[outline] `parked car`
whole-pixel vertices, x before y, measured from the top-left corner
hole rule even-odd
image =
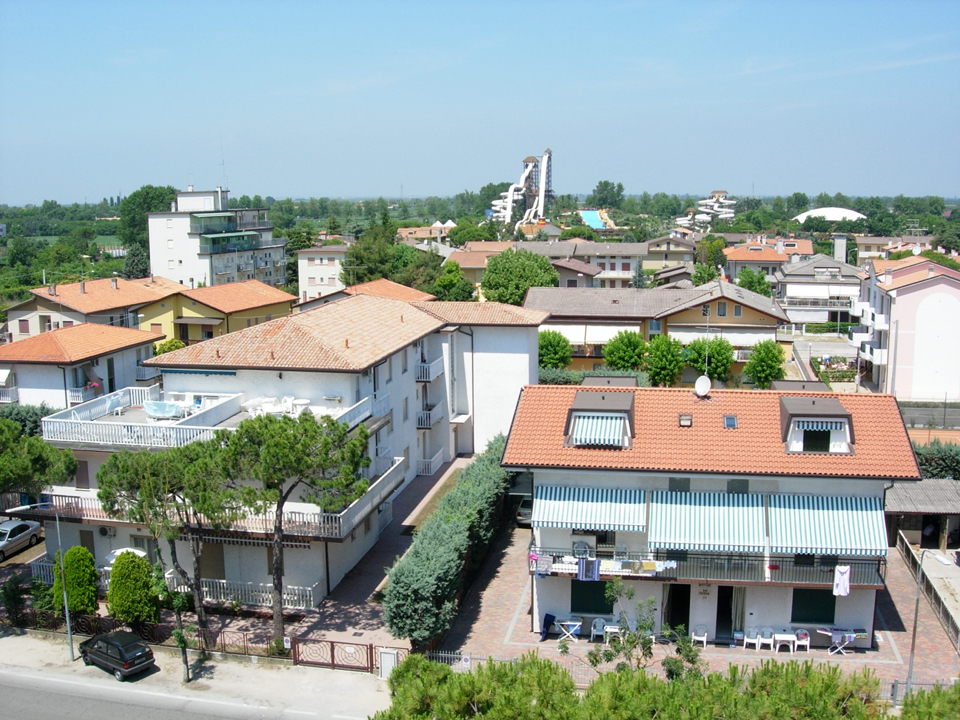
[[[79,645],[82,659],[85,665],[95,664],[112,672],[118,681],[123,681],[127,676],[145,671],[155,664],[154,654],[147,644],[138,636],[128,631],[116,631],[94,636]]]
[[[40,523],[34,521],[18,520],[10,520],[0,524],[0,562],[24,547],[36,545],[40,538],[42,529]]]
[[[530,527],[531,523],[533,501],[531,496],[526,496],[521,500],[516,513],[516,519],[517,525]]]

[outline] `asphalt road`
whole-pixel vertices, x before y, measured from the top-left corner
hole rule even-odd
[[[323,710],[300,710],[251,705],[213,698],[189,697],[137,687],[137,683],[92,683],[79,678],[60,677],[40,672],[15,669],[0,669],[0,693],[3,717],[27,720],[128,720],[183,720],[184,716],[197,720],[228,718],[240,720],[266,719],[299,720],[362,720],[363,716],[329,714]]]

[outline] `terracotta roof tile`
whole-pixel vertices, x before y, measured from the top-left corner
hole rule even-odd
[[[754,243],[729,248],[725,248],[723,252],[726,256],[727,260],[740,261],[775,262],[783,263],[789,260],[788,255],[784,253],[779,253],[775,250],[764,245]]]
[[[159,337],[155,334],[139,330],[94,323],[83,323],[76,325],[43,333],[0,346],[0,363],[58,363],[73,364],[128,348],[155,342]]]
[[[386,279],[382,278],[345,288],[343,292],[347,295],[367,295],[390,298],[411,302],[432,300],[435,296]]]
[[[513,249],[516,243],[513,241],[470,241],[465,244],[465,251],[497,252],[501,252],[509,249]]]
[[[443,327],[443,321],[404,301],[367,295],[355,295],[293,315],[281,318],[209,340],[145,361],[149,365],[161,367],[202,367],[322,370],[356,372],[366,369],[426,335]]]
[[[492,302],[481,303],[475,302],[462,302],[434,301],[427,303],[413,303],[415,307],[428,313],[448,324],[463,325],[539,326],[550,316],[547,312]]]
[[[564,447],[564,432],[567,413],[580,386],[526,386],[518,404],[502,464],[517,467],[546,467],[702,473],[792,475],[919,479],[919,470],[894,396],[821,393],[804,393],[804,397],[837,398],[852,417],[855,438],[854,453],[841,455],[786,453],[781,434],[780,397],[797,393],[749,390],[713,390],[707,399],[700,399],[689,389],[641,388],[604,388],[601,392],[635,392],[635,433],[631,449],[604,449]],[[678,415],[687,412],[693,415],[693,427],[679,428]],[[724,429],[724,415],[737,415],[738,429]]]
[[[499,251],[461,251],[453,251],[447,260],[455,262],[462,268],[485,268],[488,258],[499,254]]]
[[[592,277],[601,273],[603,271],[597,266],[574,258],[556,260],[551,263],[554,267],[581,273]]]
[[[290,303],[297,301],[297,297],[257,280],[245,281],[192,289],[181,289],[184,296],[225,313],[232,313],[285,302]]]
[[[54,295],[50,295],[48,286],[30,290],[34,295],[47,301],[56,302],[84,314],[89,314],[107,310],[148,304],[182,291],[185,287],[168,279],[157,277],[132,280],[126,280],[122,278],[107,278],[54,286]]]
[[[885,291],[893,290],[918,283],[933,278],[944,278],[955,283],[960,282],[960,275],[955,274],[948,269],[938,265],[936,265],[932,275],[926,268],[912,273],[895,276],[890,283],[878,283],[877,287]]]

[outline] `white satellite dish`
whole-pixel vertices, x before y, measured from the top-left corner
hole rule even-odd
[[[921,249],[919,245],[915,245],[913,249],[912,248],[912,253],[915,257],[916,256],[921,254]]]
[[[711,391],[711,382],[709,376],[704,375],[697,378],[694,390],[699,397],[705,397]]]

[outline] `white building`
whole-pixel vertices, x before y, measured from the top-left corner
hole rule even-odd
[[[587,632],[596,617],[610,618],[614,608],[604,599],[605,581],[621,577],[636,593],[626,610],[632,616],[634,602],[654,599],[656,626],[705,627],[710,641],[733,642],[736,633],[769,627],[779,632],[808,629],[815,644],[828,640],[813,631],[821,626],[858,629],[857,647],[869,647],[873,637],[876,591],[883,587],[887,546],[883,506],[884,488],[894,481],[919,481],[919,472],[896,402],[892,396],[733,390],[713,390],[706,398],[684,389],[541,386],[524,388],[501,463],[509,469],[533,474],[532,540],[528,564],[533,590],[532,631],[539,632],[545,616],[582,618]]]
[[[273,225],[269,222],[267,209],[228,209],[228,191],[218,188],[212,191],[194,191],[191,185],[186,192],[180,192],[168,211],[148,214],[149,248],[152,274],[161,275],[189,287],[218,285],[252,278],[273,286],[286,283],[285,238],[273,238]]]
[[[349,245],[339,245],[317,246],[297,251],[298,283],[298,295],[301,303],[338,292],[346,287],[340,277],[346,263],[346,255]]]
[[[860,291],[859,268],[822,254],[817,254],[806,260],[785,263],[774,273],[777,284],[777,299],[792,323],[808,323],[845,322],[849,321],[849,313]]]
[[[52,499],[67,524],[62,530],[66,545],[85,544],[101,564],[111,550],[134,545],[158,553],[144,528],[106,518],[96,495],[96,473],[104,461],[116,450],[173,447],[209,437],[214,428],[232,428],[257,413],[330,415],[354,428],[362,422],[369,432],[370,490],[341,513],[328,513],[300,499],[286,507],[294,522],[286,558],[286,604],[295,607],[314,607],[374,544],[390,518],[390,497],[417,475],[431,475],[457,454],[482,450],[490,439],[507,431],[520,388],[537,380],[538,326],[547,314],[493,303],[412,303],[360,294],[307,311],[261,324],[154,358],[148,365],[163,372],[163,389],[129,387],[43,419],[43,438],[58,447],[72,448],[83,470],[73,485],[53,488]],[[226,532],[204,532],[206,584],[211,599],[269,605],[270,579],[268,547],[272,537],[272,517],[248,517]],[[52,513],[34,509],[22,516],[48,518]],[[3,498],[2,508],[20,504],[15,498]]]

